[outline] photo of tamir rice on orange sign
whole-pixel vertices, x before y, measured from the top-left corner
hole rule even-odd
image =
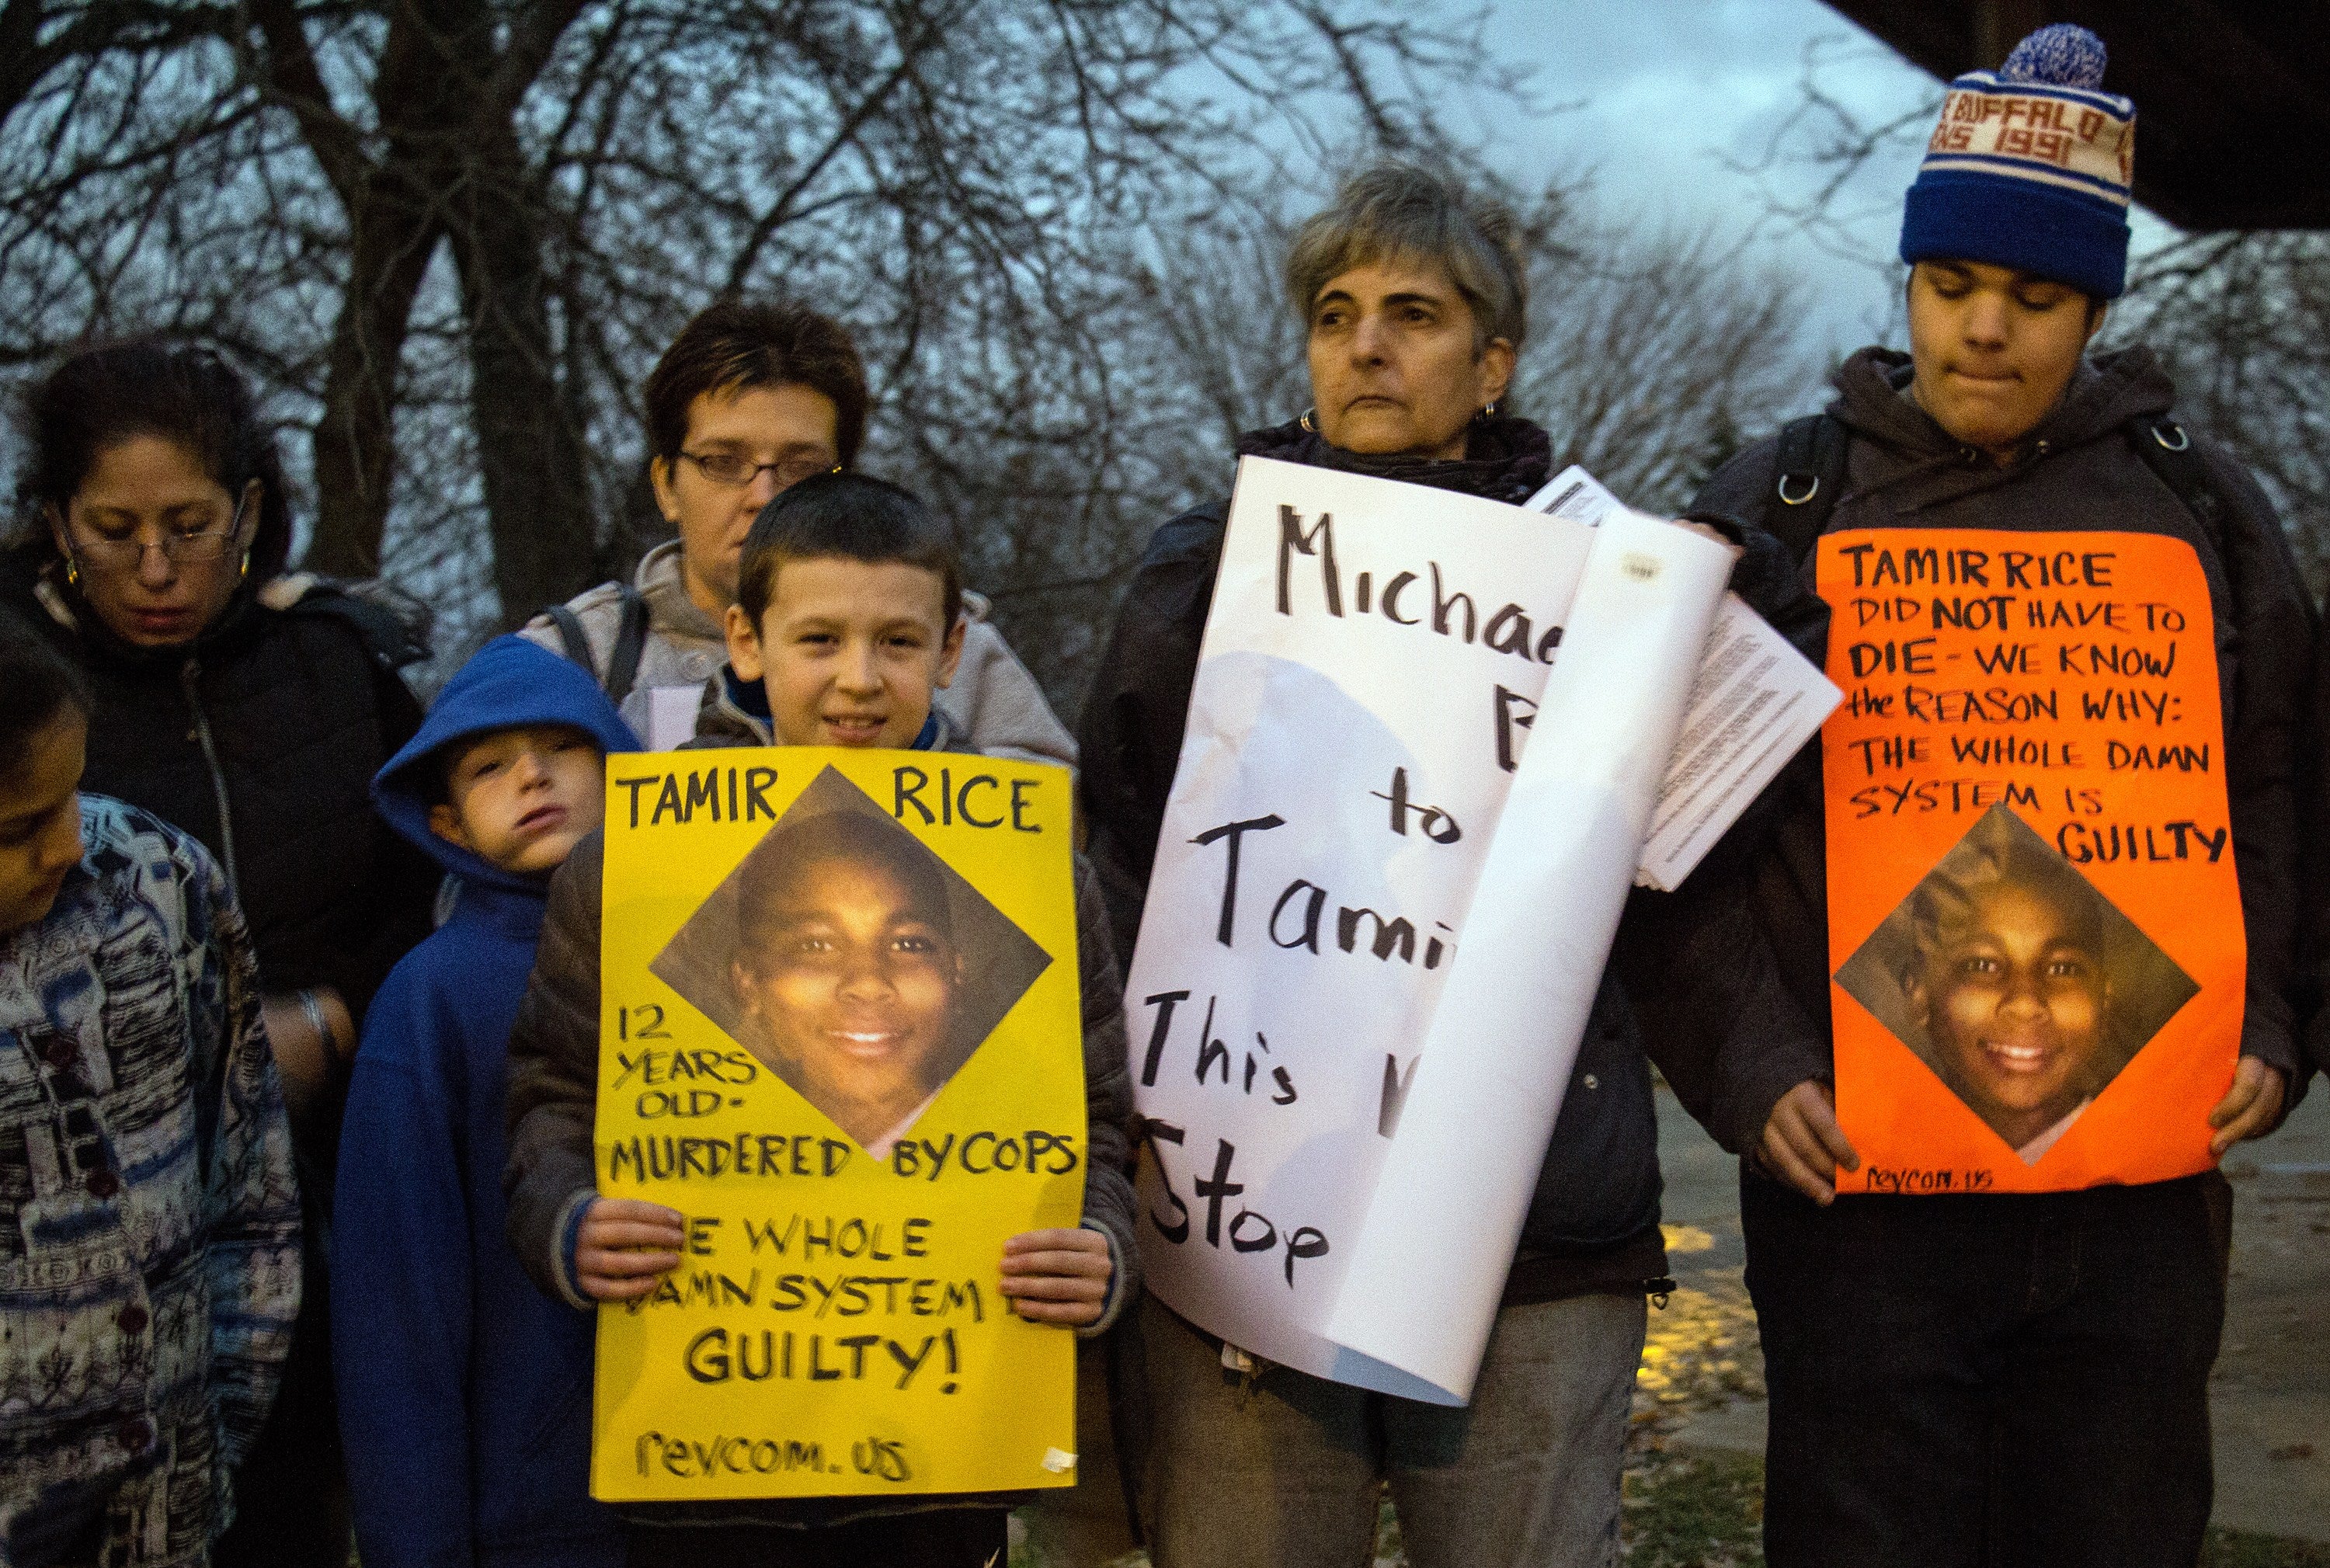
[[[1921,1194],[2055,1190],[2168,1179],[2210,1167],[2208,1113],[2230,1085],[2242,1029],[2246,952],[2223,769],[2221,705],[2209,586],[2193,545],[2161,534],[1918,530],[1847,531],[1820,540],[1816,583],[1832,613],[1827,673],[1847,694],[1823,731],[1837,1110],[1863,1167],[1839,1174],[1839,1190]]]

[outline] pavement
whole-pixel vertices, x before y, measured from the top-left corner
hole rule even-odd
[[[2212,1387],[2218,1526],[2271,1536],[2330,1544],[2330,1087],[2320,1082],[2275,1136],[2238,1148],[2224,1167],[2237,1195],[2226,1330]],[[1654,1313],[1636,1401],[1637,1433],[1662,1447],[1762,1453],[1765,1424],[1760,1362],[1743,1284],[1736,1161],[1715,1146],[1662,1086],[1658,1099],[1672,1270],[1680,1287],[1665,1312]]]

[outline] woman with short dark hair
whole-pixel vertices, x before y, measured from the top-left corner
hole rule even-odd
[[[1649,1072],[1624,997],[1605,979],[1536,1188],[1469,1409],[1428,1405],[1263,1364],[1149,1299],[1138,1326],[1152,1417],[1144,1492],[1148,1539],[1158,1568],[1270,1563],[1283,1568],[1336,1568],[1371,1558],[1379,1483],[1388,1482],[1410,1560],[1422,1566],[1567,1568],[1615,1562],[1623,1443],[1645,1324],[1645,1290],[1664,1286],[1654,1111]],[[1526,326],[1526,278],[1511,214],[1430,173],[1394,164],[1362,172],[1297,233],[1286,267],[1290,302],[1306,326],[1313,409],[1294,422],[1242,438],[1239,452],[1520,503],[1549,478],[1552,444],[1542,428],[1501,411]],[[1136,569],[1084,712],[1082,802],[1122,959],[1128,966],[1182,735],[1229,507],[1224,502],[1187,514],[1160,529]]]
[[[210,350],[147,338],[96,347],[69,357],[31,390],[23,408],[24,529],[0,559],[0,604],[36,626],[84,672],[94,697],[88,731],[88,784],[182,828],[211,851],[249,922],[268,1029],[298,1135],[311,1225],[308,1299],[279,1411],[241,1478],[238,1525],[221,1544],[221,1562],[345,1567],[349,1544],[328,1374],[318,1239],[346,1072],[365,1003],[399,956],[427,931],[437,873],[372,813],[367,781],[418,726],[421,710],[396,671],[421,654],[388,613],[306,577],[284,577],[292,523],[273,439],[241,375]]]

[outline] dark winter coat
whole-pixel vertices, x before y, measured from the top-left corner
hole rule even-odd
[[[1130,965],[1160,827],[1181,747],[1191,689],[1227,525],[1227,502],[1186,513],[1158,530],[1134,571],[1093,682],[1078,736],[1084,768],[1079,791],[1089,831],[1088,851],[1101,876],[1122,962]],[[1605,978],[1538,1181],[1503,1299],[1509,1304],[1548,1300],[1595,1290],[1636,1290],[1664,1273],[1653,1093],[1641,1037],[1624,992]],[[1551,450],[1547,432],[1525,420],[1502,419],[1475,428],[1465,459],[1444,460],[1368,457],[1344,452],[1296,423],[1246,435],[1237,445],[1240,453],[1397,479],[1509,503],[1523,502],[1550,477]]]
[[[308,579],[279,579],[263,596],[246,589],[191,646],[146,650],[118,639],[38,554],[0,556],[0,603],[46,631],[86,673],[95,693],[84,787],[129,801],[193,835],[220,861],[249,923],[263,988],[270,993],[325,986],[336,990],[357,1018],[394,961],[428,930],[438,868],[374,815],[367,792],[372,775],[418,728],[421,710],[396,672],[418,650],[394,649],[384,613]]]
[[[2155,533],[2191,542],[2206,571],[2215,616],[2231,824],[2248,943],[2249,976],[2241,1050],[2298,1077],[2293,1001],[2298,918],[2298,773],[2311,680],[2314,617],[2270,503],[2238,462],[2196,439],[2221,505],[2221,525],[2209,530],[2130,445],[2129,421],[2168,415],[2174,388],[2150,352],[2138,347],[2093,360],[2006,468],[1956,442],[1903,394],[1910,372],[1906,355],[1871,348],[1856,354],[1837,372],[1832,411],[1851,431],[1845,486],[1824,530],[1924,527]],[[1666,1072],[1687,1106],[1732,1150],[1754,1148],[1777,1099],[1804,1081],[1832,1082],[1822,750],[1815,739],[1679,893],[1660,903],[1655,938],[1635,954],[1669,981],[1643,999],[1655,1006],[1651,1026],[1679,1047]],[[1807,557],[1799,567],[1738,578],[1734,586],[1818,664],[1825,660],[1828,618]],[[1695,509],[1757,524],[1776,481],[1777,443],[1769,439],[1739,455],[1708,483]]]
[[[491,641],[447,685],[421,731],[378,775],[373,790],[383,817],[459,881],[451,916],[393,969],[368,1015],[343,1124],[331,1270],[334,1363],[359,1554],[367,1568],[616,1567],[622,1543],[614,1516],[587,1495],[594,1319],[535,1287],[507,1248],[502,1181],[507,1041],[535,956],[549,879],[505,872],[431,833],[427,819],[450,743],[520,724],[565,723],[592,734],[603,753],[636,750],[638,742],[584,670],[517,637]]]
[[[509,1204],[507,1237],[520,1261],[541,1287],[584,1308],[573,1273],[574,1236],[582,1207],[596,1195],[592,1143],[598,1066],[604,840],[596,831],[582,841],[554,878],[535,970],[510,1037],[507,1119],[510,1147],[503,1183]],[[1082,855],[1075,860],[1079,975],[1087,1121],[1083,1224],[1106,1234],[1117,1270],[1103,1318],[1077,1333],[1087,1337],[1102,1334],[1139,1298],[1140,1269],[1133,1222],[1135,1201],[1130,1178],[1132,1117],[1121,984],[1097,879]],[[893,1500],[876,1497],[630,1506],[623,1512],[644,1524],[681,1526],[744,1523],[800,1529],[884,1514],[976,1505],[1010,1506],[1028,1499],[1021,1494],[927,1494]],[[732,707],[725,722],[698,737],[711,744],[752,744],[766,718]],[[935,709],[916,746],[952,735],[952,727]]]

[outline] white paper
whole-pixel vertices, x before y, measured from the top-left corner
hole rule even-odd
[[[1734,553],[1697,533],[1604,507],[1601,526],[1428,489],[1252,458],[1241,465],[1174,789],[1165,814],[1126,997],[1135,1094],[1151,1135],[1141,1173],[1142,1249],[1151,1288],[1170,1306],[1232,1345],[1321,1376],[1443,1403],[1464,1401],[1639,853],[1702,642]],[[1413,1201],[1378,1180],[1386,1161],[1434,1173]],[[1396,1280],[1421,1225],[1434,1230],[1434,1265]],[[1579,594],[1591,558],[1609,582]]]
[[[1432,1398],[1422,1379],[1357,1357],[1321,1333],[1455,945],[1489,841],[1527,737],[1518,722],[1543,693],[1553,641],[1596,535],[1591,529],[1482,499],[1253,458],[1241,464],[1177,776],[1160,834],[1126,997],[1135,1098],[1151,1130],[1141,1174],[1143,1260],[1151,1289],[1177,1311],[1239,1347],[1318,1375]],[[1450,1286],[1463,1310],[1493,1310],[1501,1273]],[[1224,901],[1230,844],[1238,848],[1236,895]],[[1324,595],[1331,543],[1337,590],[1331,611]],[[1279,822],[1194,842],[1232,823]],[[1506,652],[1483,646],[1492,626]]]
[[[1636,881],[1659,891],[1673,891],[1817,730],[1842,699],[1841,690],[1736,594],[1725,594],[1690,693],[1684,725],[1662,782]]]
[[[1524,509],[1593,525],[1611,510],[1623,508],[1623,503],[1582,466],[1571,465],[1520,504]]]
[[[1455,1280],[1503,1283],[1624,904],[1697,666],[1736,553],[1700,534],[1618,509],[1604,515],[1534,725],[1466,919],[1463,941],[1434,1014],[1396,1135],[1382,1165],[1326,1331],[1336,1343],[1466,1400],[1495,1316],[1495,1299],[1450,1289]]]
[[[703,684],[645,687],[636,689],[624,705],[625,716],[643,740],[648,751],[674,751],[694,737],[704,693]]]
[[[1674,891],[1842,700],[1840,689],[1736,595],[1727,594],[1692,686],[1681,735],[1662,787],[1635,882],[1659,891]],[[1626,508],[1586,470],[1573,464],[1523,503],[1525,508],[1591,524]]]

